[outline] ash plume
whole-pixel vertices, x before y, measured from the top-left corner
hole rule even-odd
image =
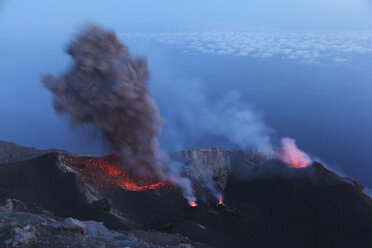
[[[43,83],[54,95],[54,109],[59,114],[67,114],[71,119],[72,125],[92,125],[99,130],[113,152],[119,156],[123,167],[129,172],[152,178],[164,178],[164,173],[162,167],[158,160],[158,137],[161,131],[161,119],[159,111],[153,100],[149,96],[145,81],[149,78],[149,73],[147,61],[141,58],[135,58],[131,55],[127,46],[119,41],[115,33],[104,29],[99,26],[92,26],[88,27],[67,46],[67,53],[73,58],[73,64],[67,72],[58,77],[50,75],[44,76]]]

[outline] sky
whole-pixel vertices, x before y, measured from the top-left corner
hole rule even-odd
[[[13,32],[29,33],[48,32],[71,32],[84,21],[92,21],[101,23],[122,32],[129,31],[163,31],[219,28],[233,29],[258,28],[283,29],[314,29],[318,30],[355,29],[369,29],[372,24],[372,3],[368,0],[283,0],[279,1],[275,0],[193,0],[185,1],[163,0],[111,0],[103,2],[96,0],[83,0],[77,1],[71,0],[57,1],[35,0],[31,1],[25,0],[5,0],[2,7],[0,19],[0,30],[7,30]]]
[[[54,147],[84,154],[107,153],[102,144],[85,131],[71,129],[67,118],[56,115],[51,104],[52,95],[42,86],[40,76],[46,73],[59,74],[66,69],[71,61],[64,51],[66,45],[81,26],[89,22],[98,23],[117,32],[119,37],[128,44],[133,54],[147,57],[152,75],[149,83],[150,93],[157,103],[166,122],[160,141],[164,150],[178,150],[196,147],[215,146],[227,148],[244,148],[249,145],[268,142],[266,138],[271,135],[273,139],[288,136],[294,138],[302,149],[321,159],[342,173],[352,176],[371,188],[372,159],[369,155],[369,149],[372,145],[372,119],[369,111],[372,107],[372,77],[370,70],[372,63],[372,5],[370,0],[228,0],[193,0],[185,1],[163,0],[111,0],[107,1],[89,0],[66,0],[62,1],[32,0],[0,0],[0,117],[0,139],[43,149]]]

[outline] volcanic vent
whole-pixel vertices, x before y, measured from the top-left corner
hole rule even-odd
[[[158,148],[158,139],[161,129],[161,120],[159,110],[148,93],[146,82],[150,73],[145,59],[132,56],[129,51],[128,47],[119,40],[114,32],[105,30],[99,26],[89,26],[69,44],[67,51],[74,61],[72,67],[64,74],[58,77],[48,75],[43,78],[43,83],[54,94],[54,109],[59,114],[67,114],[74,126],[91,126],[99,132],[111,150],[117,156],[108,158],[103,162],[92,160],[86,161],[80,172],[88,174],[96,180],[112,183],[122,188],[130,190],[138,190],[154,189],[166,184],[171,179],[174,185],[180,187],[185,198],[194,205],[196,198],[193,193],[192,184],[188,179],[182,176],[178,165],[166,160]]]
[[[272,247],[280,245],[287,247],[368,247],[371,243],[372,203],[370,198],[363,193],[363,188],[354,181],[342,178],[316,163],[303,168],[291,168],[277,160],[266,160],[255,151],[226,151],[219,149],[201,149],[169,154],[172,159],[178,159],[186,165],[185,174],[193,182],[196,192],[209,191],[202,176],[205,169],[209,170],[219,190],[218,197],[223,196],[223,205],[218,205],[218,198],[198,195],[198,207],[191,208],[179,189],[166,180],[158,182],[126,175],[113,169],[112,165],[119,159],[114,156],[98,158],[73,156],[60,153],[52,153],[27,161],[0,165],[0,200],[15,198],[25,202],[31,201],[61,217],[70,217],[86,220],[102,221],[106,227],[125,230],[134,229],[155,230],[168,233],[178,233],[191,239],[217,247],[246,247],[247,243],[255,247]],[[255,177],[242,180],[241,175],[247,172]]]
[[[135,174],[131,174],[119,169],[118,163],[120,163],[120,160],[117,156],[113,155],[100,158],[88,157],[79,157],[68,155],[63,155],[63,160],[70,166],[80,174],[83,179],[88,181],[88,182],[103,188],[110,188],[117,187],[124,190],[133,191],[158,190],[172,187],[170,178],[159,182],[156,182],[151,179]]]

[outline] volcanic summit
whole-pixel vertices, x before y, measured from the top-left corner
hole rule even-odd
[[[92,247],[98,244],[107,247],[267,247],[369,247],[372,243],[372,199],[365,194],[362,186],[352,179],[341,177],[316,162],[306,168],[289,168],[280,161],[263,157],[258,151],[228,150],[213,148],[188,150],[169,154],[172,159],[182,161],[186,166],[184,175],[192,181],[197,199],[197,206],[191,207],[183,196],[181,190],[169,180],[155,181],[125,174],[111,165],[119,158],[114,156],[98,157],[80,157],[61,151],[41,151],[2,142],[0,148],[1,159],[0,170],[0,199],[3,203],[0,209],[0,246],[25,245],[40,247]],[[211,174],[218,191],[218,199],[211,193],[203,176],[206,172]],[[19,239],[20,235],[28,238],[26,244]]]

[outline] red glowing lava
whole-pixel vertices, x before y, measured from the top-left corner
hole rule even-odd
[[[220,193],[219,200],[218,204],[221,205],[223,204],[223,195],[224,194]]]
[[[130,176],[123,171],[119,169],[115,166],[118,160],[115,156],[111,156],[102,158],[76,157],[68,156],[64,156],[65,160],[71,165],[79,171],[84,179],[89,180],[102,187],[112,186],[116,186],[129,191],[135,191],[156,190],[170,185],[170,180],[165,180],[160,182],[154,183],[153,181],[135,176]]]
[[[299,160],[294,160],[296,161],[292,161],[288,166],[288,168],[302,168],[307,167],[307,163],[303,162],[305,161]]]
[[[311,160],[307,154],[299,149],[296,145],[295,141],[292,139],[288,138],[284,138],[281,140],[282,146],[282,151],[279,153],[279,157],[284,163],[288,164],[289,169],[290,168],[302,168],[306,167],[310,164]]]
[[[190,203],[189,201],[189,205],[192,207],[197,207],[197,203],[195,201],[191,201]]]

